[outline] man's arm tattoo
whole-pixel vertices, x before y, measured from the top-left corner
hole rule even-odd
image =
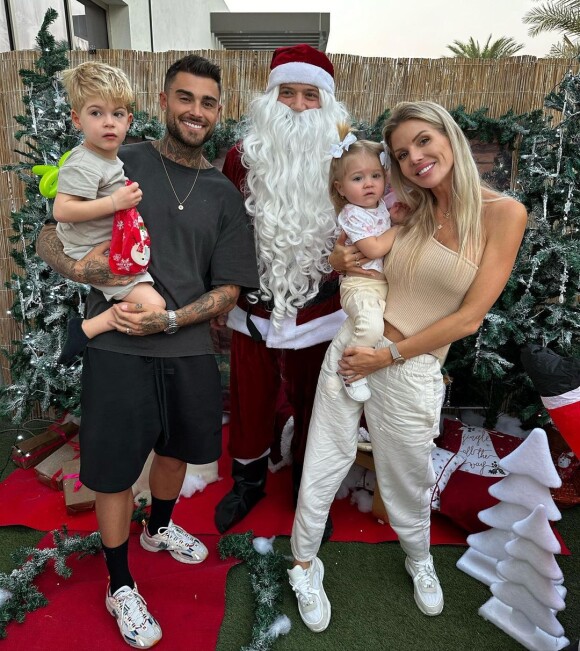
[[[213,289],[202,296],[194,302],[185,306],[177,311],[178,323],[181,325],[192,324],[207,321],[231,310],[235,305],[240,292],[239,286],[233,285],[224,285]],[[167,326],[167,316],[164,317]]]
[[[52,224],[46,224],[39,233],[36,243],[36,252],[39,257],[51,267],[54,271],[68,279],[78,282],[84,282],[75,272],[74,264],[75,260],[65,255],[63,251],[63,246],[56,232],[56,225]]]
[[[105,256],[101,255],[94,257],[91,251],[80,260],[73,259],[64,253],[63,245],[56,231],[56,224],[47,224],[42,229],[37,239],[36,250],[38,256],[42,259],[56,272],[68,279],[76,282],[94,285],[121,286],[127,285],[132,279],[131,277],[112,274]]]

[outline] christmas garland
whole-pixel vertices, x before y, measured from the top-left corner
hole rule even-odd
[[[282,601],[283,591],[283,585],[286,575],[287,559],[281,554],[274,551],[272,544],[274,539],[257,538],[253,539],[253,532],[249,531],[244,534],[233,534],[222,537],[218,544],[218,551],[222,560],[232,557],[247,563],[255,602],[255,616],[252,628],[252,639],[249,646],[242,647],[241,651],[267,651],[272,648],[273,643],[279,635],[288,633],[291,625],[289,618],[281,613],[278,607]]]
[[[92,533],[85,537],[77,535],[69,536],[65,526],[60,530],[52,531],[54,547],[42,549],[27,547],[19,548],[12,556],[13,560],[20,565],[19,569],[14,569],[10,574],[0,573],[0,638],[6,638],[6,626],[11,621],[23,622],[27,613],[32,612],[43,606],[47,605],[48,601],[34,584],[34,580],[43,572],[50,561],[54,561],[54,569],[57,575],[66,578],[71,577],[72,571],[65,563],[72,554],[79,553],[79,559],[88,554],[95,554],[101,550],[101,538],[98,532]]]

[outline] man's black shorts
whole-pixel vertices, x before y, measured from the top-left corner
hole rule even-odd
[[[87,348],[84,353],[82,383],[80,442],[81,458],[80,480],[88,487],[99,492],[112,493],[122,491],[132,486],[137,479],[151,450],[162,456],[172,457],[194,464],[205,464],[217,460],[221,453],[222,397],[219,372],[213,355],[166,358],[143,357]]]

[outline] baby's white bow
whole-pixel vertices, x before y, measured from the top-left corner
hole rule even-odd
[[[357,139],[355,133],[349,132],[341,142],[332,146],[330,152],[333,158],[341,158],[344,152],[348,150],[351,144],[353,144]]]

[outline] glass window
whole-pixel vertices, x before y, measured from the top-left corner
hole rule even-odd
[[[85,6],[80,2],[76,0],[72,0],[70,3],[70,8],[72,20],[72,41],[73,39],[72,49],[89,50],[89,45],[86,11]]]
[[[73,49],[106,49],[109,47],[107,29],[107,16],[106,11],[89,0],[70,0],[70,9],[72,18],[73,32]]]
[[[64,0],[9,0],[10,9],[14,31],[15,50],[34,49],[36,46],[35,39],[47,9],[53,7],[58,13],[58,17],[50,29],[57,41],[63,40],[68,41]]]
[[[5,51],[10,51],[10,41],[8,27],[8,23],[5,6],[5,3],[0,1],[0,52]]]

